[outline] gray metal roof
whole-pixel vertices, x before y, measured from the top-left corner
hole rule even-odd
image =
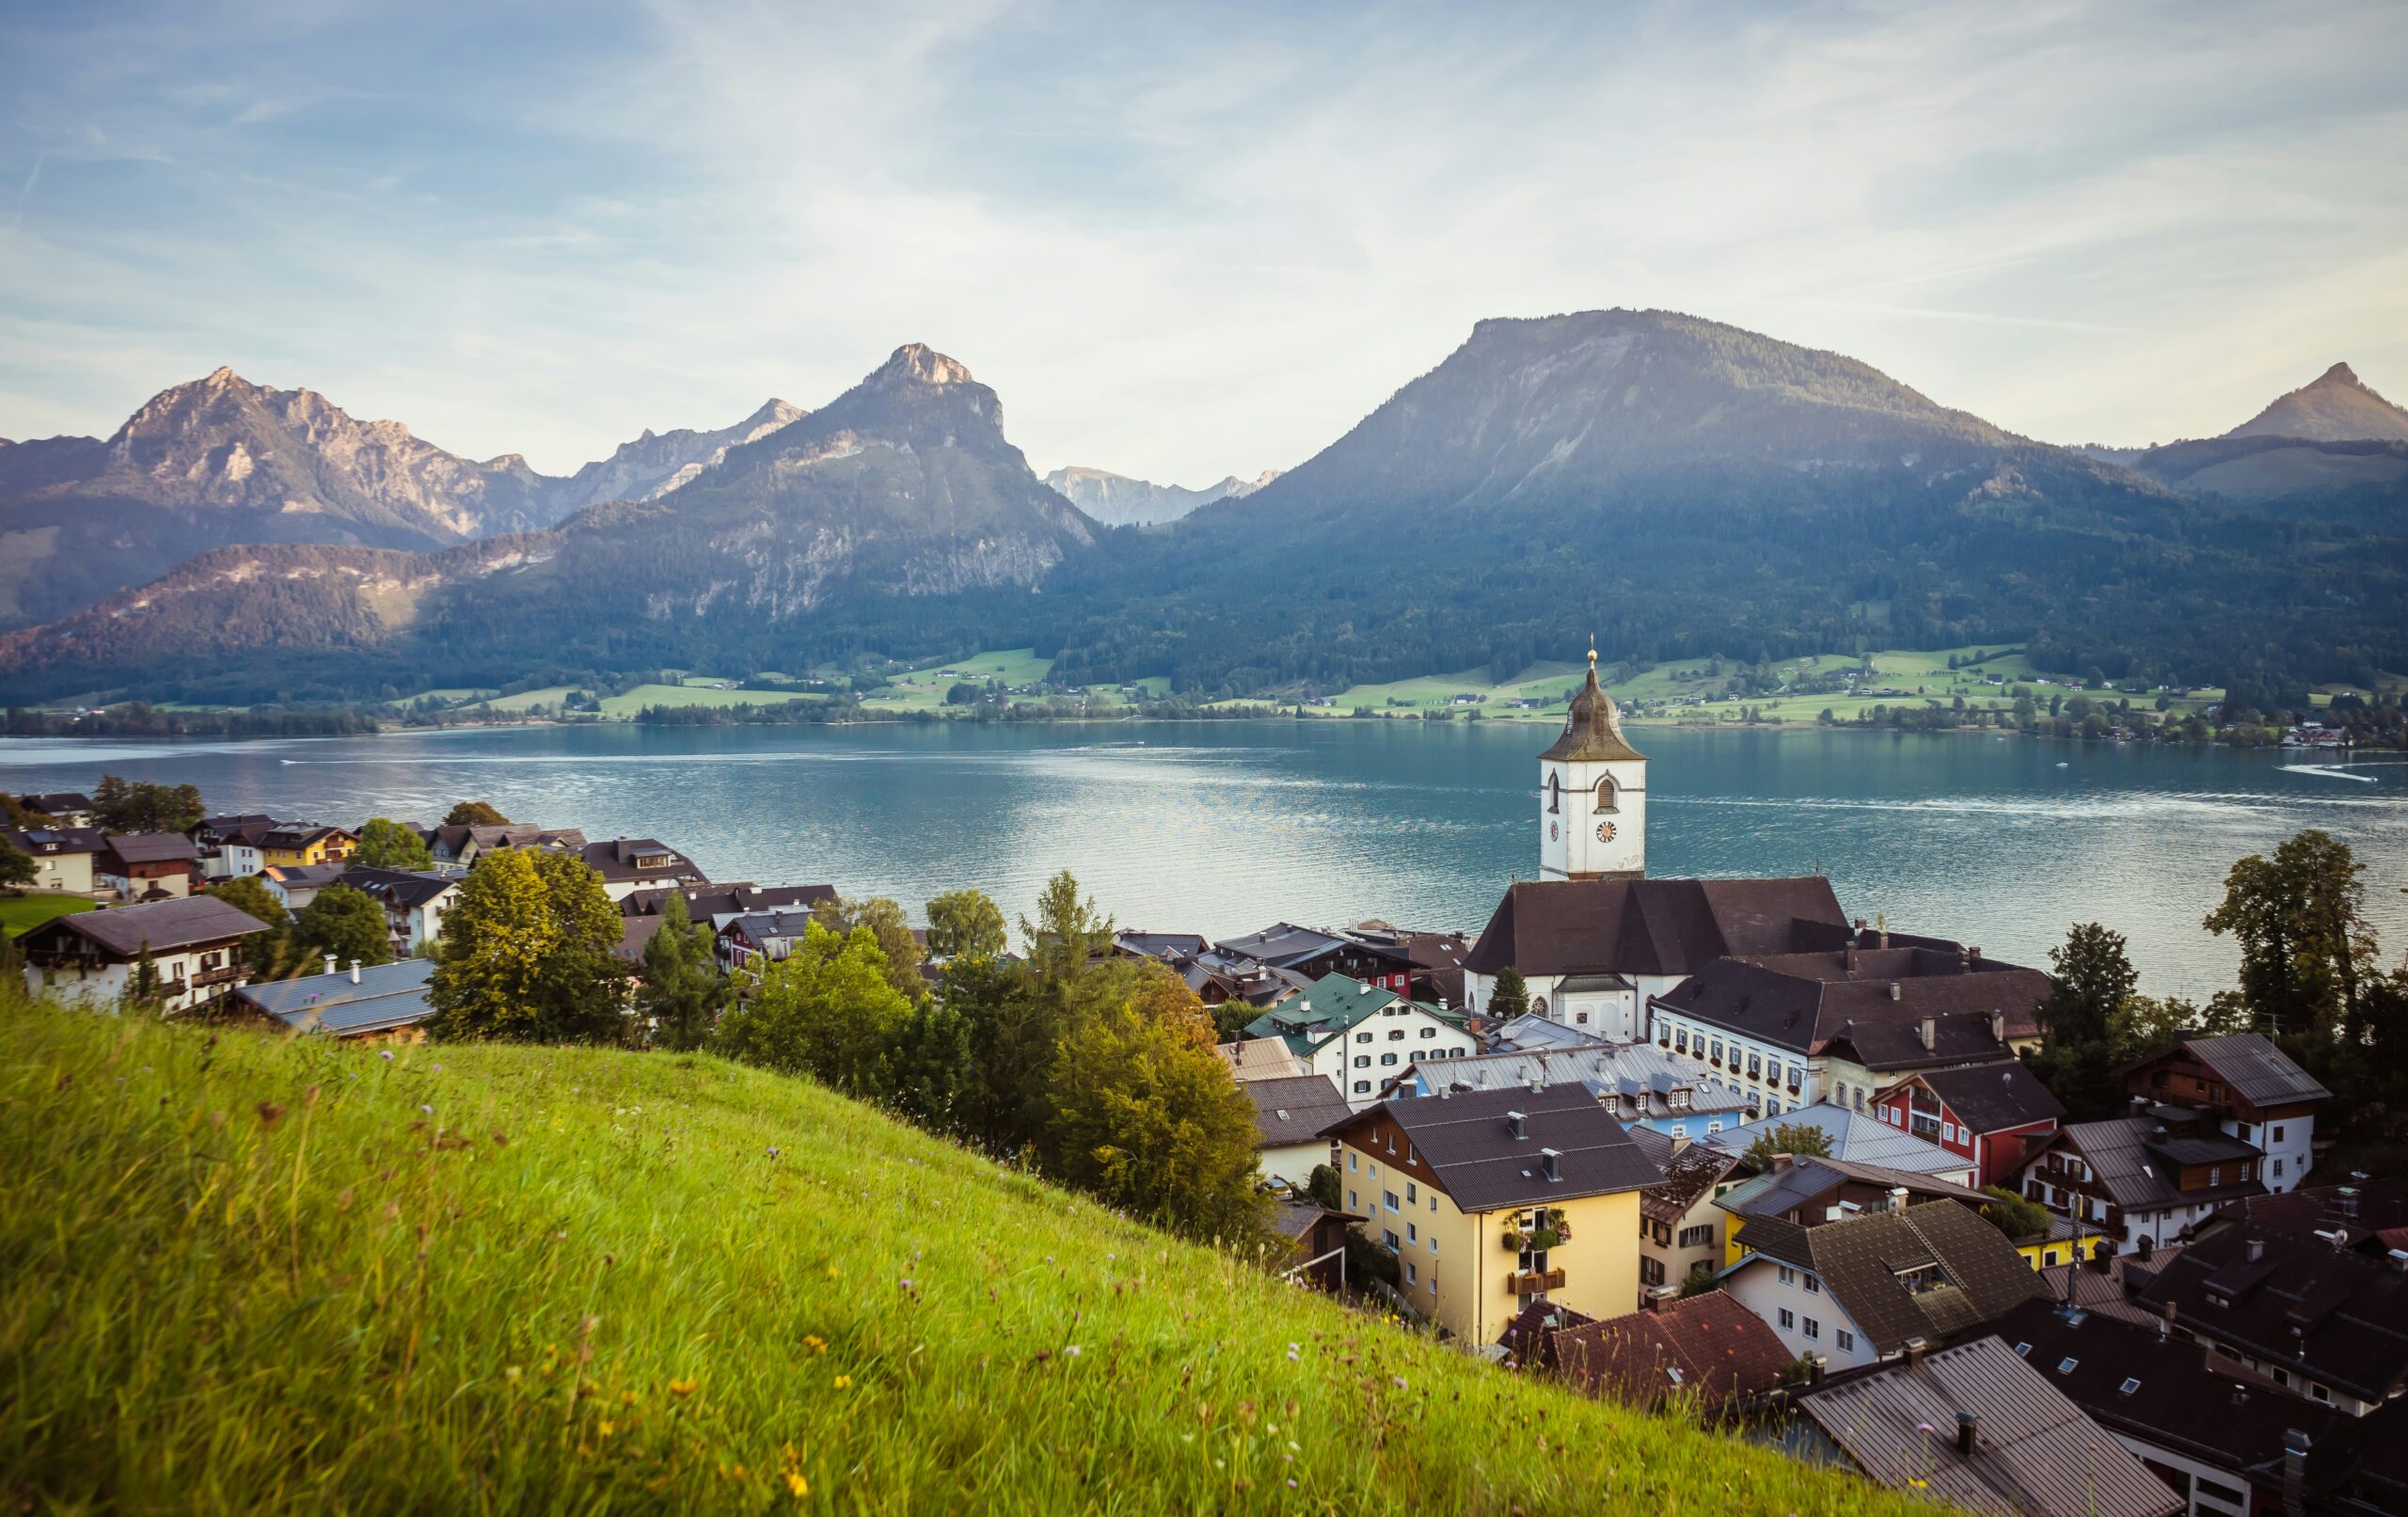
[[[1830,1140],[1833,1159],[1933,1176],[1973,1169],[1973,1161],[1870,1116],[1821,1101],[1774,1117],[1767,1117],[1701,1140],[1730,1152],[1744,1152],[1759,1137],[1780,1127],[1803,1125],[1819,1129]]]
[[[1735,1114],[1744,1110],[1750,1098],[1737,1088],[1708,1079],[1650,1044],[1590,1043],[1575,1046],[1418,1061],[1411,1071],[1432,1095],[1441,1088],[1462,1092],[1577,1083],[1624,1120]]]
[[[2183,1509],[2183,1502],[2111,1435],[2004,1342],[1987,1337],[1805,1396],[1798,1404],[1869,1477],[1889,1488],[1996,1517],[2167,1517]],[[1960,1412],[1979,1418],[1972,1455],[1957,1454],[1956,1432]]]
[[[235,997],[298,1031],[316,1031],[337,1035],[355,1035],[413,1024],[434,1015],[425,994],[436,965],[429,959],[412,958],[376,966],[362,966],[356,985],[348,970],[291,980],[249,985],[234,992]]]
[[[2248,1033],[2218,1036],[2187,1039],[2184,1047],[2253,1104],[2264,1106],[2298,1101],[2329,1099],[2332,1094],[2262,1035]]]

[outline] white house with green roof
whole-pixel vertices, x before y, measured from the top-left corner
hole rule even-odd
[[[1276,1038],[1314,1074],[1327,1077],[1355,1111],[1373,1103],[1383,1083],[1418,1062],[1467,1056],[1476,1051],[1465,1016],[1332,972],[1259,1017],[1244,1030],[1245,1039]]]

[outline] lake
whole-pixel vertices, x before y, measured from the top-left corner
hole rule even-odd
[[[1230,936],[1282,919],[1320,925],[1365,920],[1478,932],[1507,882],[1536,875],[1536,756],[1554,730],[1527,724],[1311,721],[737,728],[539,727],[238,743],[0,741],[0,788],[87,790],[103,772],[199,786],[212,807],[354,825],[371,814],[433,822],[461,798],[487,798],[514,819],[668,841],[719,879],[832,883],[848,894],[890,894],[914,909],[935,893],[976,886],[1019,913],[1052,872],[1069,866],[1121,925]],[[2128,935],[2147,989],[2198,996],[2229,984],[2236,954],[2199,927],[2232,861],[2313,826],[2358,849],[2388,963],[2408,942],[2408,759],[2384,753],[2344,766],[2267,752],[2063,743],[1998,735],[1632,728],[1650,764],[1649,872],[1659,877],[1828,874],[1849,912],[1980,945],[1989,956],[2041,966],[2070,923],[2097,919]]]

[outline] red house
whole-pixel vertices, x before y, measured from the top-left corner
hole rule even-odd
[[[2011,1185],[2027,1146],[2056,1130],[2067,1112],[2046,1087],[2019,1062],[1917,1073],[1880,1096],[1877,1107],[1882,1120],[1974,1162],[1977,1186]]]

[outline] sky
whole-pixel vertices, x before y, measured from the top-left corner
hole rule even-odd
[[[0,0],[0,437],[109,432],[150,393],[228,363],[256,383],[309,388],[470,457],[513,452],[561,474],[647,429],[727,426],[771,396],[822,405],[909,340],[939,347],[1000,393],[1008,434],[1039,470],[1076,464],[1190,485],[1302,462],[1462,342],[1478,319],[1615,307],[1674,308],[1863,359],[1938,400],[2048,441],[2133,444],[2221,433],[2341,359],[2395,400],[2408,400],[2408,13],[2402,3],[1796,5],[1126,5],[977,0],[824,6],[751,0],[72,3]]]

